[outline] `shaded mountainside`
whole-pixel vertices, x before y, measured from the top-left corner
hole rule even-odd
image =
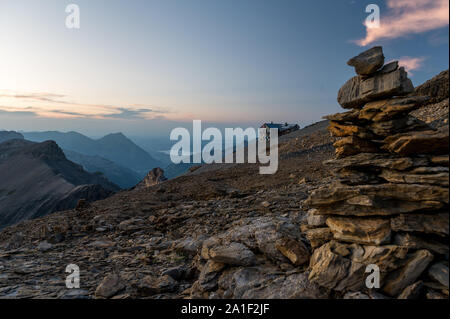
[[[54,140],[62,149],[76,152],[84,155],[97,156],[107,159],[121,166],[132,170],[138,173],[139,178],[143,178],[152,168],[161,166],[161,163],[153,158],[145,151],[121,133],[110,134],[100,139],[96,140],[87,137],[79,133],[75,132],[61,133],[63,132],[31,132],[23,134],[26,139],[37,142],[42,142],[48,140]]]
[[[0,131],[0,143],[1,143],[8,140],[15,139],[24,139],[23,135],[14,131]]]
[[[95,156],[85,155],[72,151],[68,150],[63,150],[66,156],[69,160],[82,166],[87,171],[91,173],[102,173],[106,178],[120,187],[124,189],[130,188],[134,186],[141,181],[139,174],[125,167],[119,165],[111,161],[106,159],[99,156]]]
[[[82,167],[66,159],[65,155],[55,142],[49,141],[41,143],[36,143],[24,140],[13,139],[0,144],[0,228],[23,220],[38,217],[63,209],[74,208],[77,201],[87,195],[90,201],[104,198],[119,190],[117,186],[111,183],[103,177],[85,172]]]
[[[346,294],[329,289],[339,284],[335,277],[318,276],[319,270],[326,274],[334,272],[327,267],[336,265],[348,272],[337,274],[342,277],[362,268],[358,261],[368,257],[376,259],[383,250],[369,249],[364,250],[355,244],[346,250],[337,245],[326,245],[332,250],[321,256],[311,256],[317,243],[330,241],[333,235],[328,229],[323,218],[310,212],[306,200],[312,193],[336,180],[332,167],[323,163],[335,157],[333,143],[342,139],[331,136],[327,129],[330,121],[322,121],[280,138],[279,150],[280,156],[278,171],[272,175],[259,175],[259,164],[220,164],[204,165],[182,176],[148,187],[122,192],[78,209],[60,212],[9,227],[0,232],[0,266],[2,273],[0,280],[0,296],[8,298],[31,298],[35,297],[60,298],[96,297],[101,298],[340,298],[389,298],[373,289],[369,296],[358,292]],[[427,292],[427,297],[445,297],[445,287],[432,278],[440,277],[448,266],[445,262],[433,268],[420,288]],[[80,290],[68,290],[65,286],[65,267],[69,264],[76,264],[81,268],[82,278]],[[448,257],[448,245],[442,245],[442,239],[431,236],[424,243]],[[406,244],[417,244],[415,232],[406,232]],[[395,250],[390,267],[404,266],[394,261],[401,255]],[[365,283],[362,277],[346,283]],[[410,275],[413,265],[399,275]],[[347,224],[343,235],[355,228]],[[330,262],[319,265],[320,257]],[[312,277],[310,263],[316,266]],[[448,162],[447,154],[440,163]],[[324,280],[313,281],[309,278],[320,278]],[[411,287],[411,291],[416,292],[418,287]],[[344,268],[351,263],[353,269]],[[376,225],[385,226],[385,221]]]

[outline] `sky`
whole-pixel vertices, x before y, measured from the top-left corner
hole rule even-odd
[[[242,127],[255,126],[267,121],[297,123],[303,126],[320,120],[322,116],[343,111],[336,101],[337,91],[355,72],[345,63],[348,59],[375,45],[382,45],[387,62],[397,59],[406,68],[414,84],[419,85],[448,67],[449,49],[448,0],[399,0],[367,1],[331,0],[325,1],[273,0],[42,0],[0,0],[0,129],[23,131],[77,131],[90,136],[99,136],[117,131],[134,136],[167,136],[171,128],[181,126],[189,128],[194,119],[202,120],[205,126],[228,127]],[[72,3],[78,5],[80,12],[80,29],[66,28],[66,6]],[[380,28],[368,28],[366,7],[371,3],[380,7]]]

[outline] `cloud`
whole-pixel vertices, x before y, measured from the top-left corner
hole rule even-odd
[[[405,56],[398,59],[399,66],[403,66],[410,76],[414,75],[411,71],[418,69],[420,69],[423,65],[423,63],[426,58],[424,57],[413,57]]]
[[[81,118],[104,119],[150,119],[156,116],[160,117],[164,114],[171,113],[166,109],[140,104],[131,104],[127,107],[108,105],[82,103],[68,100],[65,95],[45,92],[29,93],[0,90],[0,101],[6,105],[14,105],[5,107],[0,106],[0,109],[6,112],[18,112],[27,111],[36,117],[51,118]],[[22,106],[24,102],[28,105],[26,107]]]
[[[107,118],[126,119],[146,119],[148,118],[150,113],[156,113],[160,114],[163,113],[167,113],[166,111],[162,111],[151,109],[143,108],[139,109],[135,109],[125,108],[121,107],[123,108],[118,108],[119,113],[107,114],[103,116]]]
[[[386,15],[380,14],[380,27],[376,28],[369,28],[364,21],[366,28],[366,38],[354,41],[361,46],[366,46],[380,39],[393,39],[413,34],[418,34],[444,27],[449,25],[449,0],[387,0],[388,13]]]
[[[6,107],[0,106],[0,114],[17,116],[32,117],[38,116],[37,115],[35,112],[31,111],[24,111],[10,110]]]

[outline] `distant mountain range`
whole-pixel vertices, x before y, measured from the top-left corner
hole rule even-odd
[[[139,183],[142,179],[138,173],[125,167],[119,165],[107,159],[103,158],[99,156],[94,156],[81,154],[73,151],[67,150],[63,150],[66,156],[69,160],[78,164],[82,165],[85,170],[92,173],[102,173],[107,179],[116,184],[123,189],[127,189],[132,187]]]
[[[60,147],[66,151],[72,151],[84,155],[100,157],[133,171],[137,173],[139,180],[146,176],[149,171],[156,167],[164,166],[162,163],[155,159],[125,136],[121,133],[110,134],[98,139],[93,139],[76,132],[69,132],[65,133],[54,131],[46,132],[34,132],[22,133],[26,140],[41,142],[51,140],[55,141]],[[83,159],[84,163],[89,162],[91,167],[95,161],[91,159]],[[71,153],[70,155],[75,161],[82,158]],[[129,183],[129,177],[127,177],[125,184]]]
[[[92,174],[87,172],[79,165],[68,160],[59,146],[53,141],[37,143],[18,138],[19,139],[10,139],[0,144],[0,228],[13,224],[19,221],[39,217],[54,212],[74,208],[80,199],[84,199],[88,202],[105,198],[119,190],[118,186],[110,182],[100,174]],[[11,136],[10,132],[0,132],[0,139],[6,139],[7,135]]]

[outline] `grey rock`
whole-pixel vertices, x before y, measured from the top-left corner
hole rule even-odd
[[[389,98],[395,96],[405,95],[413,92],[414,88],[411,80],[407,78],[407,74],[404,68],[400,68],[395,71],[388,73],[377,74],[369,78],[363,78],[359,76],[353,77],[342,86],[338,93],[338,103],[344,108],[362,108],[365,103],[378,99]]]
[[[384,62],[384,57],[382,47],[377,46],[363,52],[357,56],[354,57],[347,62],[348,65],[354,67],[357,74],[362,75],[369,75],[374,73],[383,66]]]
[[[449,287],[449,270],[448,265],[443,262],[439,262],[431,266],[428,271],[429,276],[434,280],[438,282],[444,286],[448,289]]]

